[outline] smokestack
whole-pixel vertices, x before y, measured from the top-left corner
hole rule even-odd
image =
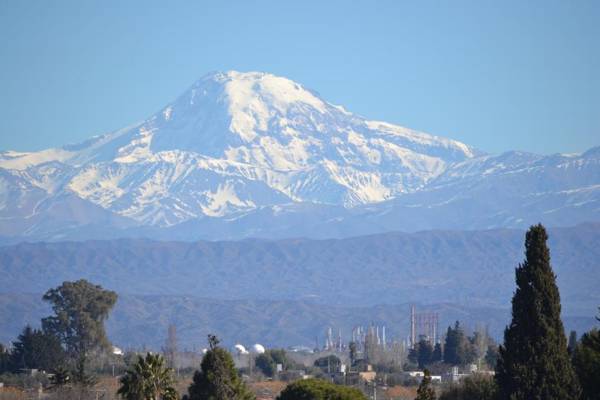
[[[411,326],[410,331],[411,333],[410,348],[413,349],[415,348],[416,336],[416,324],[415,317],[416,319],[415,312],[415,307],[413,304],[411,307],[411,318],[410,316],[411,322]]]
[[[433,333],[433,343],[434,347],[437,342],[438,324],[438,314],[436,313],[434,314]]]

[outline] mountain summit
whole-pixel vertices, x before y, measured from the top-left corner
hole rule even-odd
[[[476,182],[517,169],[524,173],[533,163],[550,162],[549,168],[559,168],[545,158],[525,153],[503,154],[503,159],[485,155],[460,142],[357,116],[324,100],[316,93],[288,79],[264,73],[228,71],[209,74],[199,80],[173,102],[139,124],[74,145],[32,153],[0,152],[0,215],[6,222],[0,231],[4,235],[61,239],[68,232],[90,232],[91,237],[102,236],[116,228],[143,236],[160,229],[187,226],[193,221],[200,231],[207,227],[228,237],[266,235],[265,224],[286,213],[290,234],[310,234],[305,217],[290,222],[289,215],[308,213],[337,222],[353,220],[352,226],[361,225],[361,215],[397,214],[398,209],[444,209],[443,204],[454,201]],[[598,156],[588,151],[585,165],[591,166],[582,183],[597,205],[598,193]],[[418,229],[429,225],[399,215],[392,225],[396,229]],[[507,211],[504,222],[486,220],[489,226],[511,226],[518,218]],[[555,162],[580,160],[582,156],[554,156]],[[552,189],[583,189],[579,186]],[[294,230],[300,221],[304,229]]]

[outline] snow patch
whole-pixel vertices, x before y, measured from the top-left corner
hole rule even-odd
[[[19,170],[24,170],[30,167],[49,162],[54,161],[64,162],[74,155],[74,153],[60,148],[55,148],[34,152],[24,153],[11,151],[0,153],[0,168]]]
[[[228,100],[228,111],[231,118],[230,128],[233,132],[238,133],[245,142],[251,142],[260,134],[256,131],[267,132],[270,122],[275,116],[286,116],[290,108],[297,104],[304,104],[321,113],[326,113],[326,106],[324,102],[296,83],[288,79],[257,72],[243,73],[233,71],[226,73],[225,94]]]
[[[227,212],[232,206],[234,209],[247,208],[245,209],[255,208],[256,204],[250,200],[241,200],[237,195],[234,187],[231,182],[226,182],[225,184],[219,185],[215,192],[207,191],[205,194],[208,200],[207,205],[202,207],[203,213],[209,216],[216,217],[221,217],[227,214]]]

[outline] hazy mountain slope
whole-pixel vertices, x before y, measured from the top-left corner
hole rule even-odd
[[[0,152],[0,234],[10,241],[130,237],[195,239],[233,239],[249,237],[343,237],[392,230],[414,231],[424,229],[477,229],[497,227],[524,227],[537,220],[555,226],[598,220],[600,195],[600,151],[596,148],[582,154],[542,156],[515,152],[494,156],[484,154],[463,143],[360,117],[325,101],[317,93],[285,78],[257,72],[243,73],[231,71],[204,76],[170,104],[141,123],[73,145],[31,153]]]
[[[138,294],[189,295],[222,299],[267,299],[296,300],[307,299],[326,304],[367,305],[410,302],[437,303],[448,302],[458,304],[498,307],[508,307],[514,287],[514,269],[523,258],[524,231],[515,230],[466,231],[434,231],[409,234],[392,233],[339,240],[248,240],[236,242],[155,242],[143,240],[127,240],[22,244],[0,248],[0,292],[41,292],[64,281],[85,278],[122,293]],[[600,257],[600,225],[587,225],[550,230],[550,246],[564,307],[569,313],[592,314],[600,302],[598,264]]]
[[[298,345],[313,346],[317,335],[322,346],[326,328],[330,326],[336,331],[341,328],[344,340],[349,340],[351,329],[359,325],[367,326],[371,324],[386,325],[387,337],[391,339],[405,339],[409,334],[409,304],[356,307],[333,305],[326,306],[305,301],[218,300],[185,296],[141,296],[121,295],[107,323],[108,336],[116,344],[125,348],[147,346],[158,351],[164,344],[169,324],[176,325],[180,348],[199,349],[206,346],[205,340],[207,333],[216,333],[228,347],[240,342],[246,344],[261,343],[269,347]],[[50,314],[49,306],[41,301],[41,294],[0,294],[0,343],[7,343],[15,338],[27,323],[38,327],[40,318]],[[500,338],[510,316],[510,309],[504,309],[446,304],[436,304],[425,306],[417,306],[419,310],[437,311],[440,316],[440,325],[442,329],[460,319],[464,326],[473,328],[478,324],[485,324],[496,338]],[[566,330],[586,331],[598,324],[592,315],[567,315],[563,316]]]
[[[600,147],[578,155],[556,155],[544,157],[516,152],[511,152],[496,156],[485,156],[456,164],[420,191],[403,196],[380,205],[359,218],[381,226],[381,231],[392,229],[403,221],[413,229],[473,229],[507,227],[525,227],[538,222],[556,226],[566,226],[587,221],[598,221],[600,217]]]

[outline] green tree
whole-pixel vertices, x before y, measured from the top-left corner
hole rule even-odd
[[[350,366],[354,366],[355,363],[357,359],[357,346],[355,342],[353,341],[349,343],[349,350]]]
[[[0,342],[0,374],[4,373],[8,371],[9,371],[11,365],[10,358],[10,353],[6,347],[2,344]]]
[[[435,363],[436,362],[441,362],[443,359],[443,354],[442,350],[441,343],[437,342],[435,346],[431,357],[431,362]]]
[[[435,392],[431,385],[431,376],[429,370],[425,369],[424,372],[424,376],[417,390],[417,395],[415,400],[435,400],[436,398]]]
[[[332,354],[332,355],[327,356],[316,359],[313,364],[314,366],[319,368],[327,373],[331,373],[339,370],[341,364],[341,360],[336,356]]]
[[[58,337],[63,344],[72,365],[74,380],[81,384],[91,384],[93,380],[88,373],[88,365],[90,353],[94,351],[102,351],[108,348],[109,344],[104,327],[104,322],[117,300],[117,293],[105,289],[100,286],[92,284],[85,280],[80,280],[73,282],[64,282],[61,286],[49,290],[42,299],[50,303],[55,314],[42,319],[43,331]]]
[[[59,339],[55,336],[30,327],[26,326],[13,344],[13,347],[10,358],[11,369],[16,372],[21,369],[38,369],[48,371],[52,371],[65,362],[65,355]]]
[[[573,355],[575,348],[577,344],[577,332],[573,330],[572,330],[569,335],[568,343],[568,347],[567,345],[569,355]]]
[[[485,357],[485,361],[488,366],[492,369],[495,369],[496,367],[497,362],[498,358],[498,346],[495,344],[489,344],[488,347]]]
[[[548,237],[545,229],[541,224],[530,228],[525,237],[525,261],[516,268],[516,282],[517,288],[512,300],[512,321],[505,330],[504,345],[500,346],[495,378],[498,385],[500,399],[522,400],[531,399],[578,399],[579,389],[567,350],[567,344],[563,324],[560,317],[561,308],[559,292],[550,262],[550,253],[546,244]]]
[[[123,399],[130,400],[177,400],[178,396],[174,386],[173,370],[167,367],[164,358],[157,354],[148,353],[145,358],[140,356],[137,361],[120,379],[120,386],[117,392]]]
[[[576,347],[573,356],[573,362],[575,370],[582,388],[583,400],[600,400],[600,330],[594,329],[582,336],[580,341]]]
[[[287,370],[295,364],[287,357],[285,350],[281,349],[269,349],[262,354],[258,355],[255,360],[255,366],[265,375],[269,377],[273,377],[276,372],[276,365],[281,363],[283,370]]]
[[[433,349],[430,342],[422,338],[417,345],[417,363],[419,368],[423,369],[427,365],[431,363],[433,353]]]
[[[418,345],[409,350],[407,358],[409,362],[413,365],[417,365],[418,363]]]
[[[456,360],[457,345],[454,331],[451,326],[448,326],[445,338],[443,359],[445,363],[450,364],[456,364],[455,360]],[[458,320],[456,323],[458,324]]]
[[[50,379],[50,382],[54,388],[66,386],[71,380],[69,370],[63,366],[58,366],[53,370],[53,374]]]
[[[269,353],[266,352],[261,354],[257,355],[254,361],[255,365],[265,376],[269,377],[273,377],[276,371],[276,367],[274,362],[272,358]]]
[[[462,379],[458,384],[450,386],[441,393],[439,400],[495,400],[497,391],[496,385],[493,379],[487,376],[475,375]]]
[[[308,379],[306,380],[300,380],[290,384],[283,390],[277,398],[277,400],[367,400],[364,394],[358,389],[343,386],[339,386],[323,380],[315,379]]]
[[[489,343],[492,341],[487,332],[487,329],[483,329],[480,327],[474,331],[472,336],[469,338],[467,346],[467,362],[476,362],[479,368],[481,364],[487,352]]]
[[[470,357],[468,353],[468,340],[465,335],[464,331],[460,325],[459,321],[456,321],[454,328],[448,327],[444,349],[444,362],[448,364],[457,365],[463,365],[470,361]]]
[[[187,400],[253,400],[255,397],[246,387],[244,383],[238,375],[231,355],[224,349],[218,346],[219,340],[213,335],[209,335],[209,351],[205,354],[201,363],[201,370],[194,373],[192,384],[188,387],[188,395],[183,397]]]

